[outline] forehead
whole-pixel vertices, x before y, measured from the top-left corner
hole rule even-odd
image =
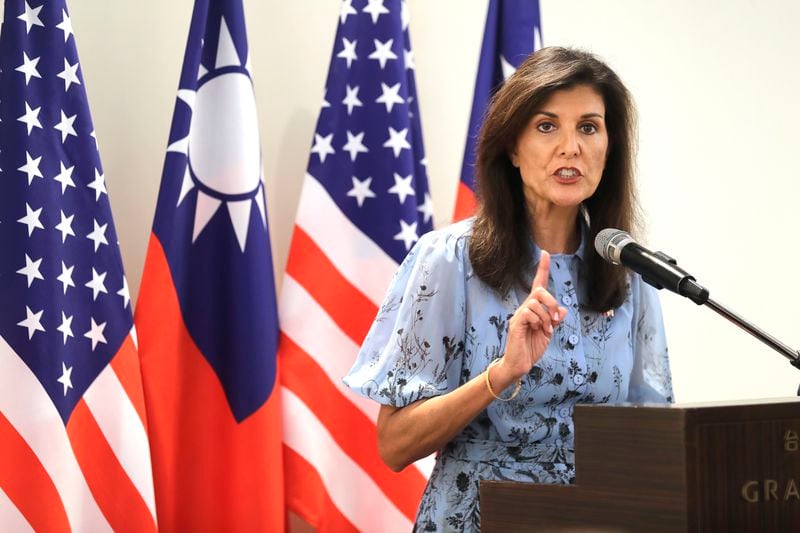
[[[602,115],[605,113],[605,105],[603,97],[599,91],[590,85],[579,85],[572,87],[554,91],[535,109],[535,113],[544,112],[558,114],[573,111],[579,114],[596,113]]]

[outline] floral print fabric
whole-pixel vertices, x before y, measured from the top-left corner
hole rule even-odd
[[[656,290],[642,282],[638,275],[631,275],[627,300],[613,313],[599,313],[582,308],[583,281],[578,273],[586,245],[585,241],[575,254],[552,255],[548,289],[569,314],[556,329],[546,353],[523,380],[520,392],[511,402],[493,402],[440,451],[419,508],[415,526],[416,531],[480,531],[479,480],[508,480],[539,483],[571,483],[575,476],[572,414],[575,403],[672,402],[672,387],[662,317]],[[343,381],[354,391],[383,404],[402,407],[419,400],[447,393],[482,373],[491,361],[503,355],[509,318],[528,295],[522,288],[501,296],[473,275],[468,253],[472,219],[423,235],[402,263],[352,369]],[[526,281],[531,282],[538,263],[539,251],[534,244],[534,258]]]

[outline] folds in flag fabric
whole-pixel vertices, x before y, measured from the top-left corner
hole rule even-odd
[[[0,457],[0,531],[156,531],[156,514],[143,394],[129,298],[69,12],[64,0],[6,0],[0,45],[0,298]]]
[[[464,155],[454,211],[454,220],[460,220],[472,215],[476,205],[474,176],[475,154],[478,135],[489,100],[494,92],[515,70],[526,57],[542,46],[539,0],[490,0],[479,63]]]
[[[148,412],[159,524],[163,531],[278,531],[284,528],[281,428],[276,379],[277,318],[272,264],[261,169],[260,144],[242,0],[196,0],[194,8],[152,232],[135,317],[140,339],[140,354]]]
[[[280,298],[281,334],[279,353],[281,372],[287,504],[321,531],[410,531],[426,478],[425,468],[410,467],[396,475],[378,458],[375,422],[379,405],[351,394],[342,383],[372,322],[398,264],[421,234],[432,228],[432,206],[428,188],[414,77],[414,64],[408,32],[408,8],[401,0],[343,0],[322,105],[315,131]]]

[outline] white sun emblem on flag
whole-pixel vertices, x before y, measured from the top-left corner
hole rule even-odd
[[[240,248],[244,253],[253,202],[257,205],[265,228],[266,220],[261,173],[261,156],[255,100],[249,65],[244,63],[238,55],[226,23],[223,17],[214,67],[208,71],[201,65],[198,74],[198,90],[181,89],[177,95],[192,109],[192,118],[188,135],[171,144],[166,150],[183,154],[187,157],[187,165],[180,193],[176,205],[180,205],[190,191],[197,188],[197,199],[193,228],[192,243],[196,240],[218,209],[225,203]]]

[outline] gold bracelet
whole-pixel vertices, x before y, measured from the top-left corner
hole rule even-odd
[[[491,395],[497,400],[505,402],[509,401],[516,397],[520,390],[521,386],[521,379],[517,382],[513,392],[510,397],[506,398],[502,398],[495,393],[491,385],[489,375],[491,368],[500,362],[499,358],[492,361],[488,366],[485,373],[485,380],[487,388]]]

